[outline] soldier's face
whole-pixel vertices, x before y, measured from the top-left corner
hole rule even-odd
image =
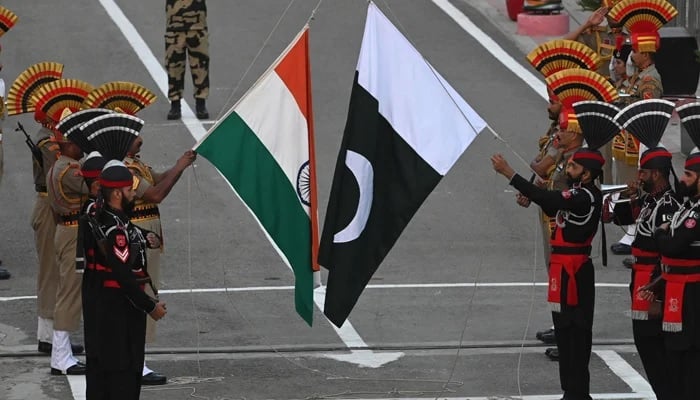
[[[548,113],[549,119],[554,121],[558,120],[560,112],[561,112],[562,104],[557,101],[550,99],[549,104],[547,109]]]
[[[141,137],[137,137],[133,142],[128,152],[131,156],[139,154],[140,150],[141,147],[143,143],[143,139]]]
[[[121,201],[122,211],[128,214],[132,212],[135,205],[135,192],[132,186],[121,188],[122,197]]]
[[[617,57],[614,61],[613,66],[614,72],[617,77],[621,77],[625,75],[626,73],[626,64],[625,60],[617,59]]]
[[[683,175],[680,180],[679,185],[677,189],[677,193],[682,196],[692,198],[696,197],[698,194],[698,173],[689,170],[685,170]]]
[[[637,68],[642,68],[646,66],[646,63],[649,57],[647,53],[643,53],[634,51],[631,54],[631,58],[633,62]]]
[[[584,174],[585,170],[583,166],[577,163],[570,159],[567,163],[566,168],[567,182],[570,186],[576,183],[580,183]]]
[[[650,193],[654,188],[654,182],[652,170],[646,169],[639,169],[637,176],[642,188],[645,192]]]

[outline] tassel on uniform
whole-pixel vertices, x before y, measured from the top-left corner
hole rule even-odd
[[[646,311],[632,310],[631,313],[631,318],[634,320],[647,320],[649,319],[648,312]]]
[[[662,330],[665,332],[681,332],[682,330],[682,323],[668,322],[663,322],[662,326]]]

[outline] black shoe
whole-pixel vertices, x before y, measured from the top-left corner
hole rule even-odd
[[[180,119],[181,117],[181,107],[180,100],[173,100],[171,103],[171,108],[168,113],[167,115],[167,119],[169,120],[173,120]]]
[[[196,117],[201,120],[204,119],[208,119],[209,117],[209,113],[206,107],[205,103],[205,99],[197,98],[196,101]]]
[[[11,276],[10,272],[7,270],[3,268],[0,268],[0,280],[5,280],[10,278]]]
[[[553,328],[551,328],[544,331],[540,331],[536,333],[536,338],[546,344],[556,344],[556,340],[555,333]]]
[[[151,372],[146,375],[142,376],[141,384],[144,385],[162,385],[166,384],[167,380],[167,377],[158,373],[154,372]]]
[[[86,365],[80,361],[75,364],[64,371],[55,368],[51,368],[51,375],[85,375],[86,371]]]
[[[620,255],[629,255],[632,253],[631,248],[631,246],[626,244],[620,243],[616,243],[610,246],[610,248],[613,254]]]
[[[633,266],[634,262],[634,258],[630,257],[626,257],[628,258],[623,259],[623,264],[626,268],[631,269]]]
[[[545,351],[545,355],[552,361],[558,361],[559,359],[559,353],[557,348],[547,348]]]
[[[50,355],[52,351],[52,345],[51,343],[39,341],[38,344],[38,351],[42,353],[48,354]],[[71,348],[73,355],[79,355],[84,353],[84,346],[83,346],[79,344],[71,344]]]

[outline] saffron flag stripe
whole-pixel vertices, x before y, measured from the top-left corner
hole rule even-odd
[[[439,173],[444,176],[478,134],[487,124],[428,62],[378,9],[374,3],[370,3],[357,70],[359,74],[357,82],[379,102],[379,111],[389,122],[397,133],[428,163]],[[440,110],[440,113],[416,112],[420,110]],[[439,132],[439,135],[426,135],[426,132]]]

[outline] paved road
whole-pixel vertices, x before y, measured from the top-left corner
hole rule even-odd
[[[226,399],[294,399],[314,397],[391,398],[554,396],[559,392],[556,365],[546,360],[533,332],[550,324],[542,287],[531,283],[545,281],[536,211],[517,208],[506,182],[490,170],[489,155],[501,151],[516,164],[512,148],[528,160],[535,151],[535,140],[547,127],[544,100],[435,4],[452,4],[524,67],[522,52],[466,1],[390,0],[378,4],[438,70],[509,145],[510,149],[487,132],[482,133],[431,195],[380,268],[342,331],[335,330],[317,310],[313,329],[306,326],[293,312],[292,277],[250,216],[206,160],[200,160],[183,177],[162,206],[166,248],[162,284],[170,315],[160,323],[159,340],[148,349],[149,366],[170,376],[169,386],[143,389],[143,399],[183,398]],[[64,77],[83,79],[96,85],[113,80],[132,80],[150,87],[160,96],[156,104],[140,114],[145,120],[143,157],[157,169],[165,169],[196,142],[191,135],[209,127],[189,118],[185,124],[166,121],[167,99],[157,88],[165,73],[156,69],[163,58],[163,2],[130,0],[76,0],[63,7],[54,2],[7,0],[3,4],[21,16],[18,25],[3,38],[2,75],[8,84],[28,65],[47,60],[65,63]],[[14,278],[0,282],[0,399],[79,399],[80,378],[50,377],[48,359],[34,353],[36,328],[34,293],[36,266],[29,217],[33,200],[29,155],[21,137],[10,130],[17,120],[36,130],[30,115],[5,120],[5,174],[0,195],[2,217],[0,255]],[[240,2],[208,0],[212,55],[210,113],[219,117],[254,82],[305,23],[318,0],[279,0]],[[319,186],[322,221],[348,105],[349,93],[361,39],[366,1],[325,0],[310,25]],[[603,398],[640,398],[630,393],[646,390],[631,341],[625,284],[629,273],[620,266],[621,257],[612,256],[608,269],[600,266],[599,252],[595,251],[599,286],[594,335],[599,353],[591,362],[593,391]],[[121,10],[137,34],[125,33],[114,19],[114,10]],[[138,34],[147,47],[131,46]],[[616,239],[621,233],[609,229],[608,237]],[[186,100],[193,106],[189,85]]]

